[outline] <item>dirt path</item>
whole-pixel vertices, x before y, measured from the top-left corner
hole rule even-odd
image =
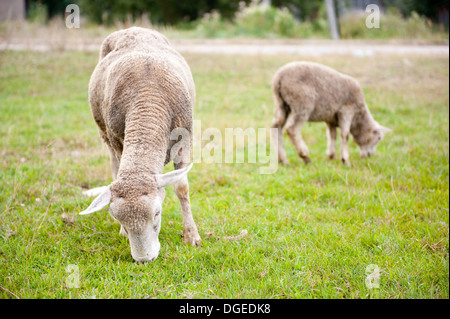
[[[252,44],[248,45],[242,44],[214,44],[216,45],[204,44],[187,45],[179,44],[175,47],[182,52],[229,54],[264,55],[291,54],[310,56],[337,55],[370,56],[383,54],[406,55],[410,54],[417,55],[449,55],[449,46],[436,46],[428,45],[424,46],[410,45],[378,45],[358,44],[324,43],[322,44],[318,43],[306,44],[291,45],[293,44]]]
[[[369,56],[380,55],[444,55],[449,56],[449,45],[435,45],[410,42],[396,42],[392,43],[386,42],[369,41],[347,40],[333,41],[327,40],[287,40],[285,41],[279,40],[174,40],[172,42],[175,48],[181,52],[211,54],[234,54],[257,55],[291,54],[309,56],[332,55]],[[7,40],[0,38],[0,50],[28,50],[39,51],[62,50],[95,51],[99,50],[101,39],[79,39],[67,41],[66,39],[53,40],[39,39],[27,39],[15,38]]]

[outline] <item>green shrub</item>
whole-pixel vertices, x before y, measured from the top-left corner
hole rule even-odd
[[[274,17],[274,24],[273,29],[276,33],[284,36],[288,36],[290,37],[295,36],[295,31],[298,26],[298,24],[295,20],[293,16],[288,9],[284,8],[277,10]]]
[[[224,19],[218,11],[213,11],[204,15],[199,21],[192,23],[195,27],[195,35],[199,37],[214,38],[248,37],[259,38],[329,38],[328,22],[326,18],[325,6],[321,6],[315,19],[311,21],[308,17],[303,21],[296,20],[293,14],[286,8],[278,8],[261,4],[258,0],[254,0],[248,4],[241,2],[239,8],[232,20]],[[390,39],[394,38],[403,39],[417,38],[422,39],[448,39],[448,32],[436,32],[430,20],[423,17],[414,12],[407,18],[403,18],[399,10],[391,6],[380,18],[380,28],[369,29],[366,25],[367,14],[363,11],[357,12],[352,12],[342,16],[339,21],[341,38],[346,39]]]
[[[380,28],[366,28],[366,21],[367,15],[363,12],[355,12],[342,16],[339,21],[341,37],[346,39],[357,38],[373,39],[380,38],[397,38],[401,39],[414,38],[421,38],[428,39],[445,35],[434,32],[431,21],[423,17],[419,16],[416,12],[412,12],[411,16],[407,18],[403,18],[398,10],[392,9],[388,9],[385,14],[381,14],[380,19]]]
[[[30,6],[28,12],[28,20],[31,22],[40,24],[44,24],[48,21],[47,7],[46,5],[40,2],[32,2],[34,3],[30,3]]]
[[[298,23],[288,9],[284,8],[281,9],[270,6],[262,5],[257,1],[253,1],[247,6],[241,6],[239,10],[236,13],[234,20],[235,29],[238,34],[249,34],[260,37],[270,37],[276,35],[276,36],[291,37],[295,35],[297,26],[298,28]]]
[[[260,4],[259,1],[253,1],[248,5],[242,2],[234,17],[231,21],[223,19],[219,12],[213,11],[204,15],[196,25],[196,35],[210,38],[239,36],[263,38],[284,37],[308,37],[313,34],[316,28],[309,22],[299,23],[287,8],[277,8]]]
[[[226,24],[218,11],[212,11],[211,13],[207,13],[201,18],[196,27],[196,32],[205,37],[209,38],[220,37],[224,32],[227,28]]]

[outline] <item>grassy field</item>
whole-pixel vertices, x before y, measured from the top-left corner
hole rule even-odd
[[[160,255],[153,264],[136,264],[132,259],[127,239],[118,235],[120,225],[113,221],[106,209],[92,215],[77,216],[92,201],[81,194],[82,189],[105,185],[111,182],[108,153],[100,141],[87,101],[88,81],[97,61],[97,53],[63,52],[34,53],[36,52],[0,52],[0,289],[0,298],[449,298],[449,57],[319,57],[311,60],[329,65],[358,79],[363,87],[370,110],[380,123],[395,130],[380,143],[375,157],[360,160],[356,143],[350,142],[351,169],[326,158],[325,124],[319,122],[305,125],[303,135],[309,147],[312,163],[306,166],[298,159],[293,147],[285,136],[290,167],[281,167],[272,175],[259,175],[260,164],[195,164],[189,176],[194,216],[203,242],[199,249],[184,245],[181,240],[182,221],[179,203],[172,188],[168,188],[163,208]],[[202,121],[202,128],[215,127],[223,131],[228,127],[270,127],[273,109],[270,82],[274,71],[286,62],[305,59],[299,56],[231,56],[186,54],[198,89],[195,118]],[[365,283],[366,267],[377,264],[381,272],[379,288],[368,289]],[[248,236],[233,241],[225,240],[226,236],[237,236],[245,228]],[[70,282],[79,271],[79,288],[70,288]]]

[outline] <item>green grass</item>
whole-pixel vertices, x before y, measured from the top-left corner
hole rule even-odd
[[[87,101],[88,80],[97,60],[97,53],[63,52],[40,53],[7,51],[0,55],[0,260],[0,298],[364,298],[449,298],[449,210],[449,57],[363,57],[325,57],[312,59],[357,77],[363,87],[370,110],[380,123],[395,130],[380,143],[375,157],[360,160],[356,144],[350,143],[351,168],[344,167],[339,161],[328,161],[325,156],[326,140],[324,123],[305,124],[303,132],[313,162],[306,167],[297,157],[292,145],[284,138],[291,167],[280,167],[274,175],[259,175],[260,164],[195,164],[189,176],[193,211],[203,242],[199,249],[185,245],[181,241],[182,223],[180,207],[172,188],[168,188],[163,208],[160,257],[152,264],[136,264],[132,259],[127,239],[118,235],[119,225],[113,221],[106,209],[89,216],[76,215],[91,202],[80,194],[83,188],[100,186],[111,182],[108,153],[100,141]],[[192,70],[197,88],[195,118],[202,121],[202,129],[217,127],[223,132],[226,127],[270,127],[273,109],[270,82],[273,73],[286,62],[303,59],[298,56],[230,56],[189,54],[186,58]],[[369,290],[365,284],[365,268],[374,263],[381,269],[380,289]],[[80,288],[67,288],[67,265],[79,266]],[[237,236],[242,229],[248,229],[248,235],[237,241],[223,240],[227,236]]]

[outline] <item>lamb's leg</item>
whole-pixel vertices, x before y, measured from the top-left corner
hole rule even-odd
[[[283,127],[286,122],[287,117],[286,112],[281,109],[280,107],[276,107],[274,118],[271,127],[276,129],[276,137],[275,134],[271,134],[271,142],[276,144],[278,155],[278,162],[279,162],[285,165],[289,165],[289,162],[287,158],[283,143]]]
[[[351,121],[352,119],[350,115],[345,113],[343,114],[338,114],[340,132],[341,140],[341,161],[346,165],[350,167],[351,165],[349,158],[348,142],[350,131]]]
[[[195,246],[199,246],[201,243],[201,239],[198,233],[197,227],[194,220],[192,215],[190,202],[189,191],[189,185],[187,175],[179,181],[174,184],[174,189],[177,196],[180,202],[183,218],[183,239],[184,243],[189,244]],[[188,165],[184,163],[174,164],[175,169],[179,169],[183,168]]]
[[[336,154],[336,126],[329,123],[326,123],[327,127],[327,152],[326,154],[329,159],[334,159]]]
[[[301,126],[308,120],[304,117],[293,113],[291,113],[287,119],[286,128],[287,133],[293,144],[298,154],[304,161],[307,164],[311,162],[309,155],[309,151],[307,146],[302,137],[301,132]]]

